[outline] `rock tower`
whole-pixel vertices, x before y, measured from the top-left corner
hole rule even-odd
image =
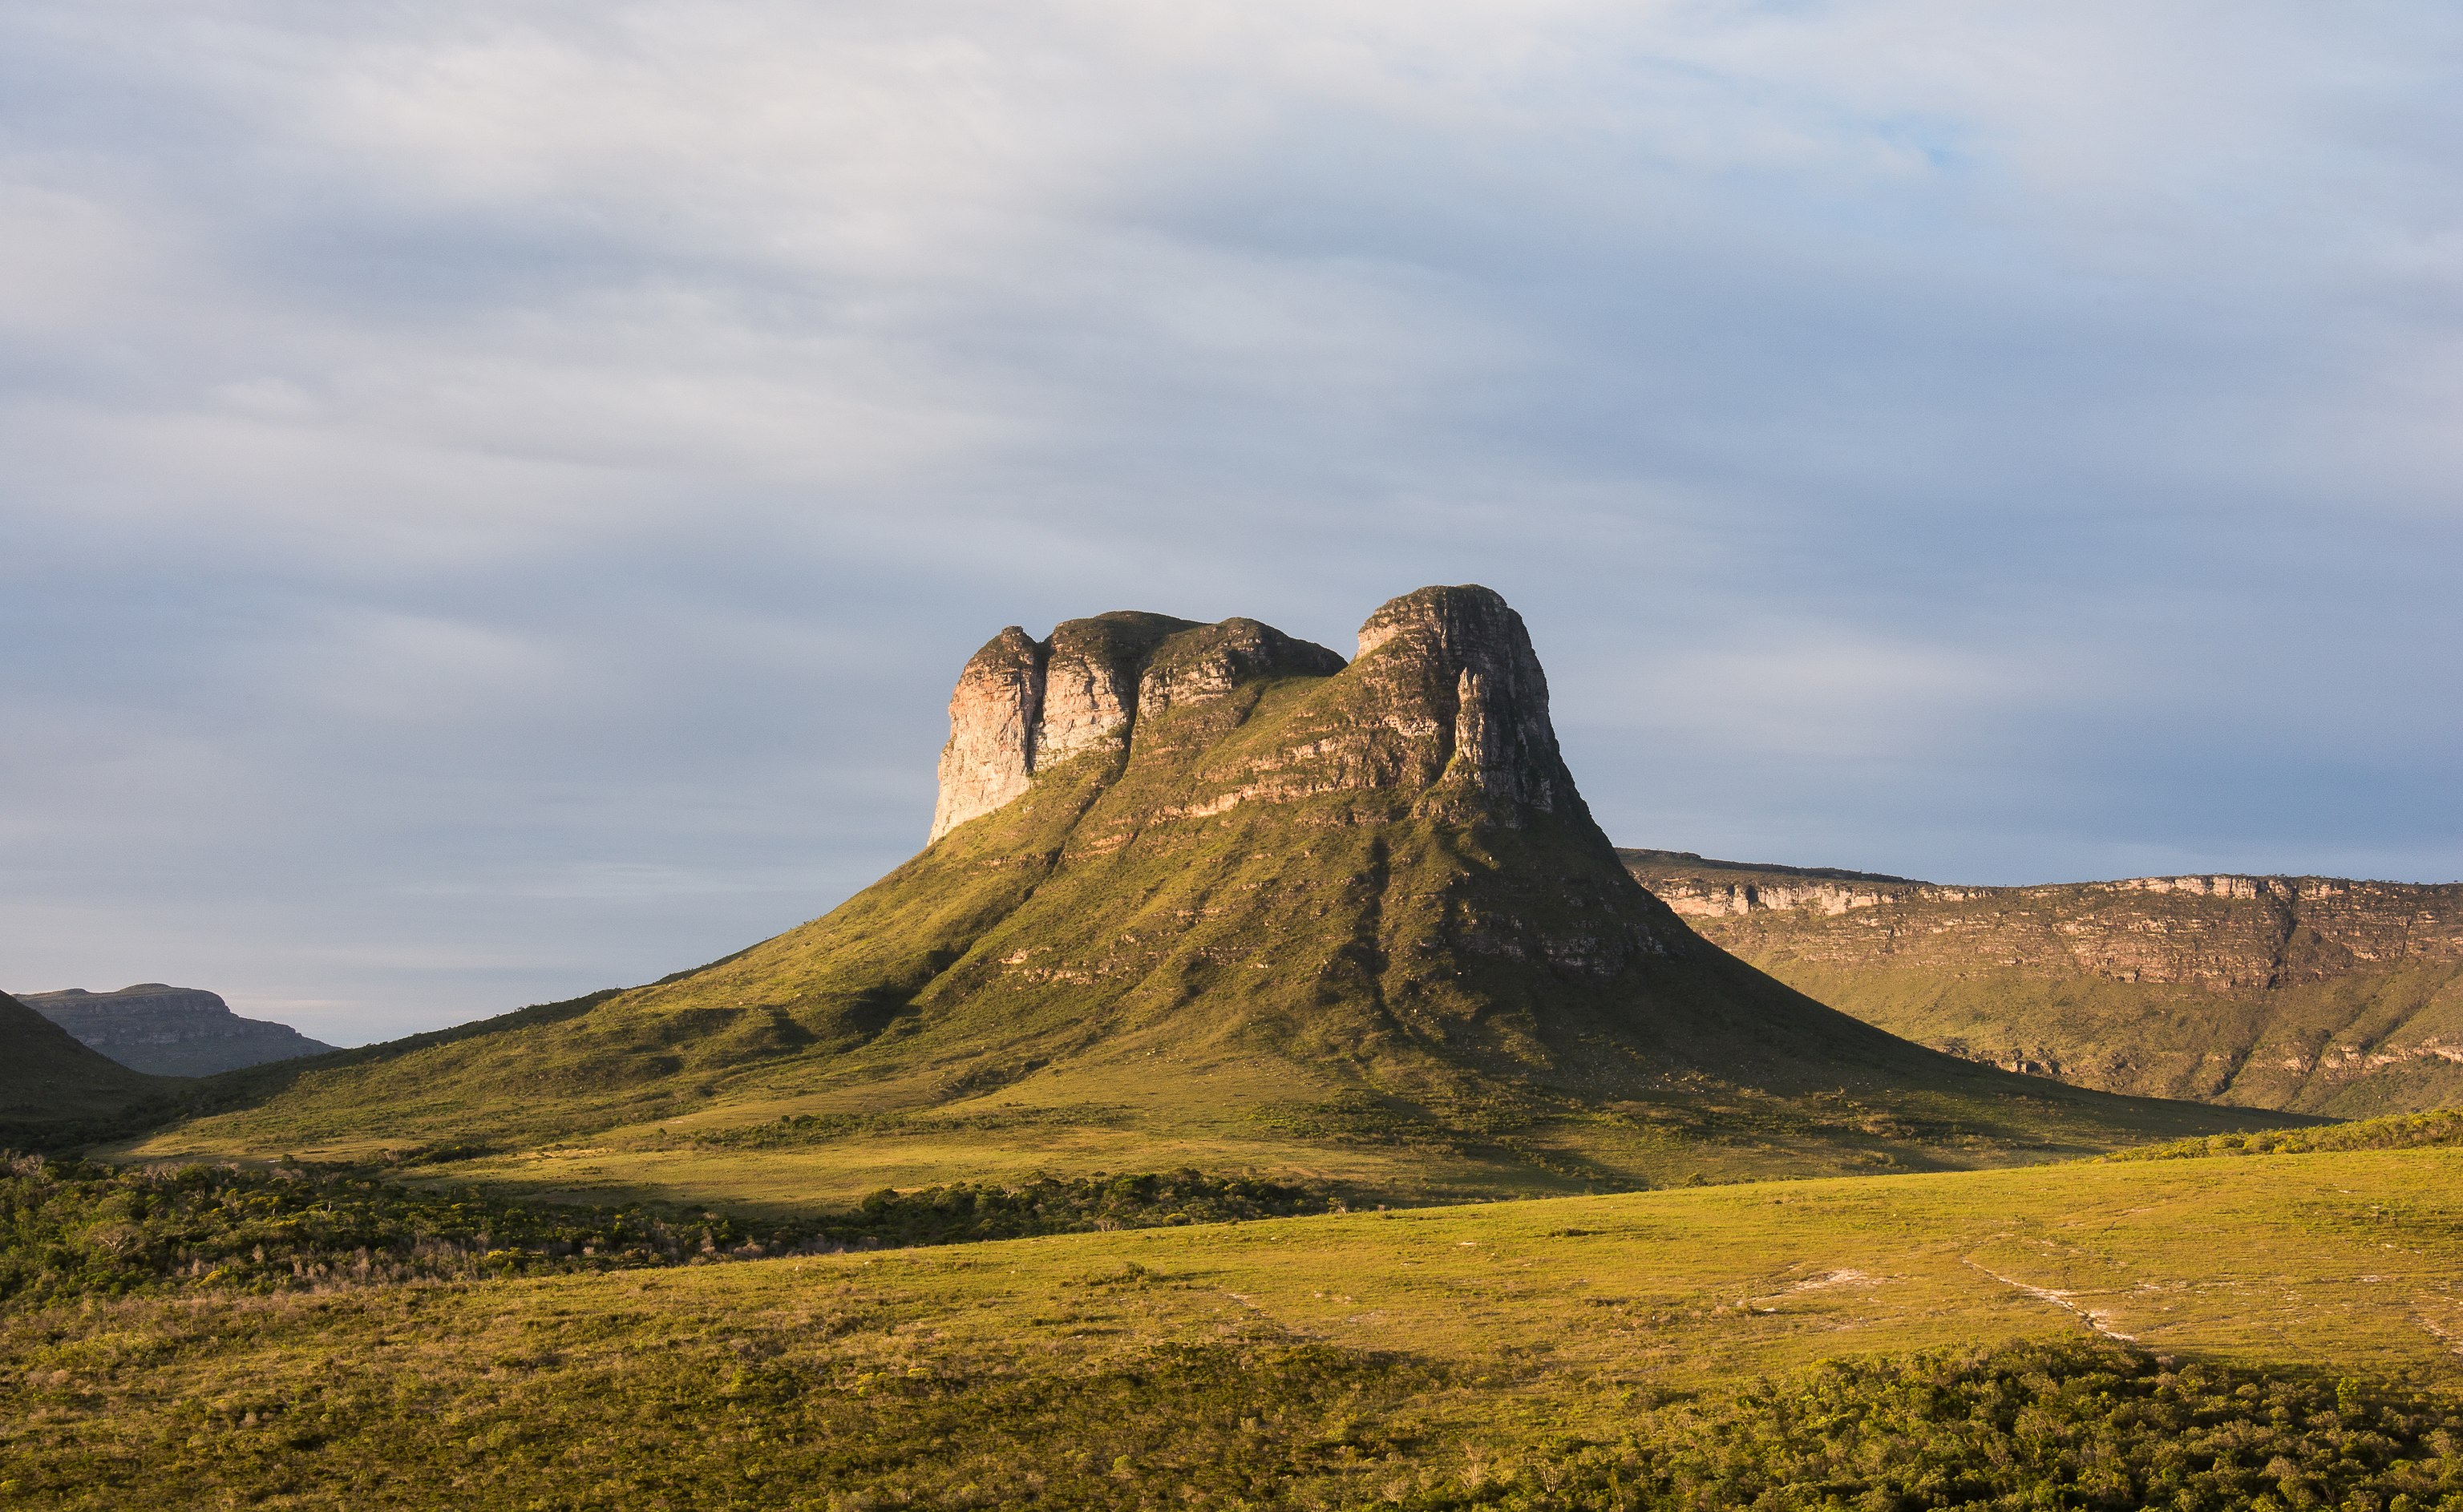
[[[1256,780],[1236,790],[1239,799],[1460,781],[1468,791],[1549,812],[1576,813],[1580,807],[1549,722],[1547,684],[1520,617],[1492,589],[1468,585],[1425,588],[1386,603],[1362,624],[1355,662],[1248,618],[1203,625],[1156,614],[1123,611],[1062,623],[1041,643],[1017,626],[1005,627],[969,660],[952,695],[930,841],[1023,795],[1036,774],[1089,753],[1125,751],[1141,719],[1217,699],[1259,678],[1354,674],[1361,693],[1343,706],[1350,718],[1313,730],[1302,747],[1268,753],[1250,762]]]

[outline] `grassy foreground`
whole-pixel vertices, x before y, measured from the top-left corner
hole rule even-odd
[[[226,1505],[730,1507],[742,1505],[2097,1506],[2463,1507],[2463,1150],[2414,1149],[1809,1181],[1113,1233],[676,1269],[234,1296],[98,1298],[0,1315],[0,1492],[27,1506]]]

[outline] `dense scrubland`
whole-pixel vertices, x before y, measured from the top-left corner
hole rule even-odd
[[[2118,1151],[2104,1158],[2112,1160],[2158,1160],[2220,1156],[2317,1153],[2332,1151],[2395,1150],[2463,1145],[2463,1108],[2441,1108],[2418,1113],[2397,1114],[2327,1126],[2219,1134]]]
[[[0,1169],[0,1303],[22,1304],[163,1290],[262,1292],[696,1263],[888,1245],[913,1245],[1342,1211],[1343,1196],[1320,1186],[1180,1172],[876,1192],[851,1210],[786,1219],[643,1205],[612,1207],[522,1201],[475,1188],[407,1186],[362,1170],[285,1165],[257,1169],[202,1163],[134,1168],[17,1154]]]

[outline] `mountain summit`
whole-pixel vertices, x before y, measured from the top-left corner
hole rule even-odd
[[[407,1141],[495,1150],[500,1170],[570,1183],[578,1173],[541,1148],[588,1132],[592,1174],[676,1190],[741,1152],[742,1191],[775,1194],[1051,1169],[1229,1168],[1329,1174],[1403,1193],[1531,1190],[1751,1172],[1984,1164],[2268,1121],[2265,1116],[2116,1098],[2003,1073],[1918,1047],[1823,1007],[1708,944],[1628,875],[1581,800],[1550,724],[1547,683],[1520,617],[1488,588],[1425,587],[1371,614],[1350,660],[1247,619],[1209,625],[1129,611],[1063,623],[1040,642],[1011,626],[969,660],[954,690],[930,842],[924,851],[825,917],[666,982],[459,1030],[447,1041],[314,1063],[266,1106],[195,1126],[154,1148],[236,1139],[296,1150]]]
[[[1297,729],[1288,749],[1248,753],[1237,760],[1232,784],[1168,817],[1203,817],[1253,800],[1288,801],[1339,792],[1437,788],[1446,783],[1502,803],[1495,817],[1514,824],[1520,806],[1590,823],[1558,754],[1549,718],[1546,682],[1519,616],[1488,588],[1428,588],[1384,605],[1360,630],[1353,686]],[[1244,688],[1284,678],[1330,679],[1348,668],[1339,654],[1245,618],[1204,626],[1153,614],[1115,613],[1063,624],[1040,644],[1014,625],[993,638],[967,664],[950,703],[951,736],[943,756],[932,840],[1023,795],[1035,776],[1088,751],[1132,747],[1140,719],[1164,720],[1179,710],[1185,737],[1208,728],[1189,719],[1195,711],[1234,700]]]

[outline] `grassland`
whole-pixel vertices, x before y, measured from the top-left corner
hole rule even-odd
[[[463,1136],[425,1145],[416,1136],[441,1127],[467,1130],[450,1078],[430,1086],[426,1106],[440,1120],[382,1136],[355,1129],[319,1133],[320,1093],[307,1109],[284,1104],[189,1123],[112,1147],[113,1157],[146,1161],[282,1156],[400,1166],[405,1176],[584,1202],[690,1202],[786,1215],[851,1201],[878,1189],[1178,1168],[1332,1187],[1397,1205],[1566,1194],[1843,1173],[1957,1170],[2055,1161],[2147,1143],[2280,1126],[2298,1117],[2140,1100],[2103,1099],[2030,1079],[2000,1077],[1992,1089],[1959,1085],[1862,1093],[1842,1088],[1777,1094],[1729,1085],[1678,1085],[1649,1098],[1592,1101],[1521,1093],[1490,1103],[1402,1097],[1317,1079],[1276,1058],[1215,1054],[1159,1043],[1136,1057],[1064,1064],[981,1094],[915,1106],[931,1088],[918,1076],[850,1085],[802,1060],[744,1070],[674,1115],[560,1138]]]
[[[2430,1147],[1787,1182],[1035,1238],[946,1248],[473,1282],[83,1302],[0,1317],[0,1452],[11,1496],[26,1506],[170,1504],[570,1506],[1735,1505],[1937,1505],[1963,1484],[1976,1505],[2143,1505],[2430,1507],[2463,1489],[2454,1392],[2463,1371],[2463,1150]]]

